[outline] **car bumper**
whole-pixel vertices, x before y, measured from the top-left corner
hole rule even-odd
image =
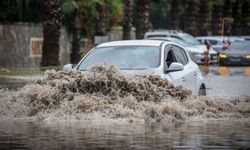
[[[195,63],[200,64],[204,64],[205,60],[205,56],[203,55],[194,55],[192,56],[191,57],[191,58]],[[211,64],[218,63],[218,59],[217,54],[210,54],[209,59],[209,63]]]
[[[222,65],[245,65],[250,66],[250,59],[249,59],[242,57],[229,57],[222,59],[222,57],[219,61],[219,64]]]

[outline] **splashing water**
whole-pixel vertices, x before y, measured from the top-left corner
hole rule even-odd
[[[132,78],[127,78],[113,66],[109,67],[99,65],[93,67],[89,70],[82,73],[75,71],[68,73],[60,71],[50,70],[45,72],[44,79],[36,81],[36,83],[27,85],[18,91],[9,91],[5,89],[0,89],[0,117],[5,118],[22,118],[31,117],[44,118],[73,119],[89,120],[108,119],[123,119],[131,121],[182,121],[196,119],[250,119],[250,97],[245,97],[229,101],[224,99],[220,99],[205,97],[192,96],[190,91],[186,90],[181,87],[175,87],[166,80],[156,75],[139,75]]]

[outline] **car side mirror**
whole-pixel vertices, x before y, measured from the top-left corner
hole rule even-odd
[[[71,64],[66,64],[68,65],[64,65],[63,70],[63,71],[68,72],[72,71],[73,67],[73,65]]]
[[[170,65],[165,71],[168,72],[180,71],[184,70],[184,68],[183,64],[175,62],[172,62]]]

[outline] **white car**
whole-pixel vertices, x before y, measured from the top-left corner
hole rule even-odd
[[[194,37],[189,34],[177,31],[168,30],[166,31],[159,31],[149,32],[145,33],[144,38],[145,39],[158,39],[160,40],[171,39],[171,41],[175,42],[181,45],[186,48],[186,49],[190,55],[191,59],[196,63],[199,64],[203,64],[205,60],[205,57],[204,52],[208,50],[207,49],[206,45],[199,43]],[[209,51],[209,57],[210,63],[217,63],[218,61],[217,56],[217,52],[212,48],[210,48]],[[181,41],[183,42],[180,42]]]
[[[201,44],[205,44],[205,41],[207,41],[213,48],[214,49],[217,51],[221,51],[224,48],[226,48],[230,45],[227,45],[227,40],[230,40],[230,42],[243,41],[245,41],[245,39],[240,37],[230,36],[199,36],[201,37],[196,37],[196,38]]]
[[[202,74],[197,64],[190,59],[189,55],[183,47],[175,43],[171,42],[167,42],[155,40],[130,40],[128,41],[119,41],[103,43],[95,47],[86,55],[82,59],[77,65],[74,69],[81,71],[86,70],[95,64],[105,63],[108,65],[114,64],[120,69],[122,73],[127,74],[133,74],[135,75],[152,73],[160,76],[168,80],[175,85],[180,85],[192,91],[196,95],[206,95],[206,88],[203,79]],[[69,64],[64,66],[64,71],[70,72],[73,69],[71,64]]]

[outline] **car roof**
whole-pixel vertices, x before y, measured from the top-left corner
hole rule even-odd
[[[194,38],[198,39],[208,39],[221,41],[229,39],[233,40],[237,40],[244,41],[244,38],[240,37],[232,36],[201,36],[197,37]]]
[[[165,41],[157,40],[123,40],[121,41],[115,41],[103,43],[98,45],[97,47],[102,47],[117,46],[161,46],[161,44]]]
[[[197,39],[209,39],[221,41],[225,40],[227,37],[221,36],[203,36],[199,37],[194,37]]]
[[[154,40],[167,40],[172,41],[174,39],[171,37],[157,37],[153,36],[155,37],[150,37],[146,38],[149,40],[153,39]]]
[[[149,36],[162,35],[177,35],[182,36],[183,35],[187,35],[187,33],[180,32],[180,31],[171,30],[169,31],[159,31],[147,32],[145,33],[145,37]]]

